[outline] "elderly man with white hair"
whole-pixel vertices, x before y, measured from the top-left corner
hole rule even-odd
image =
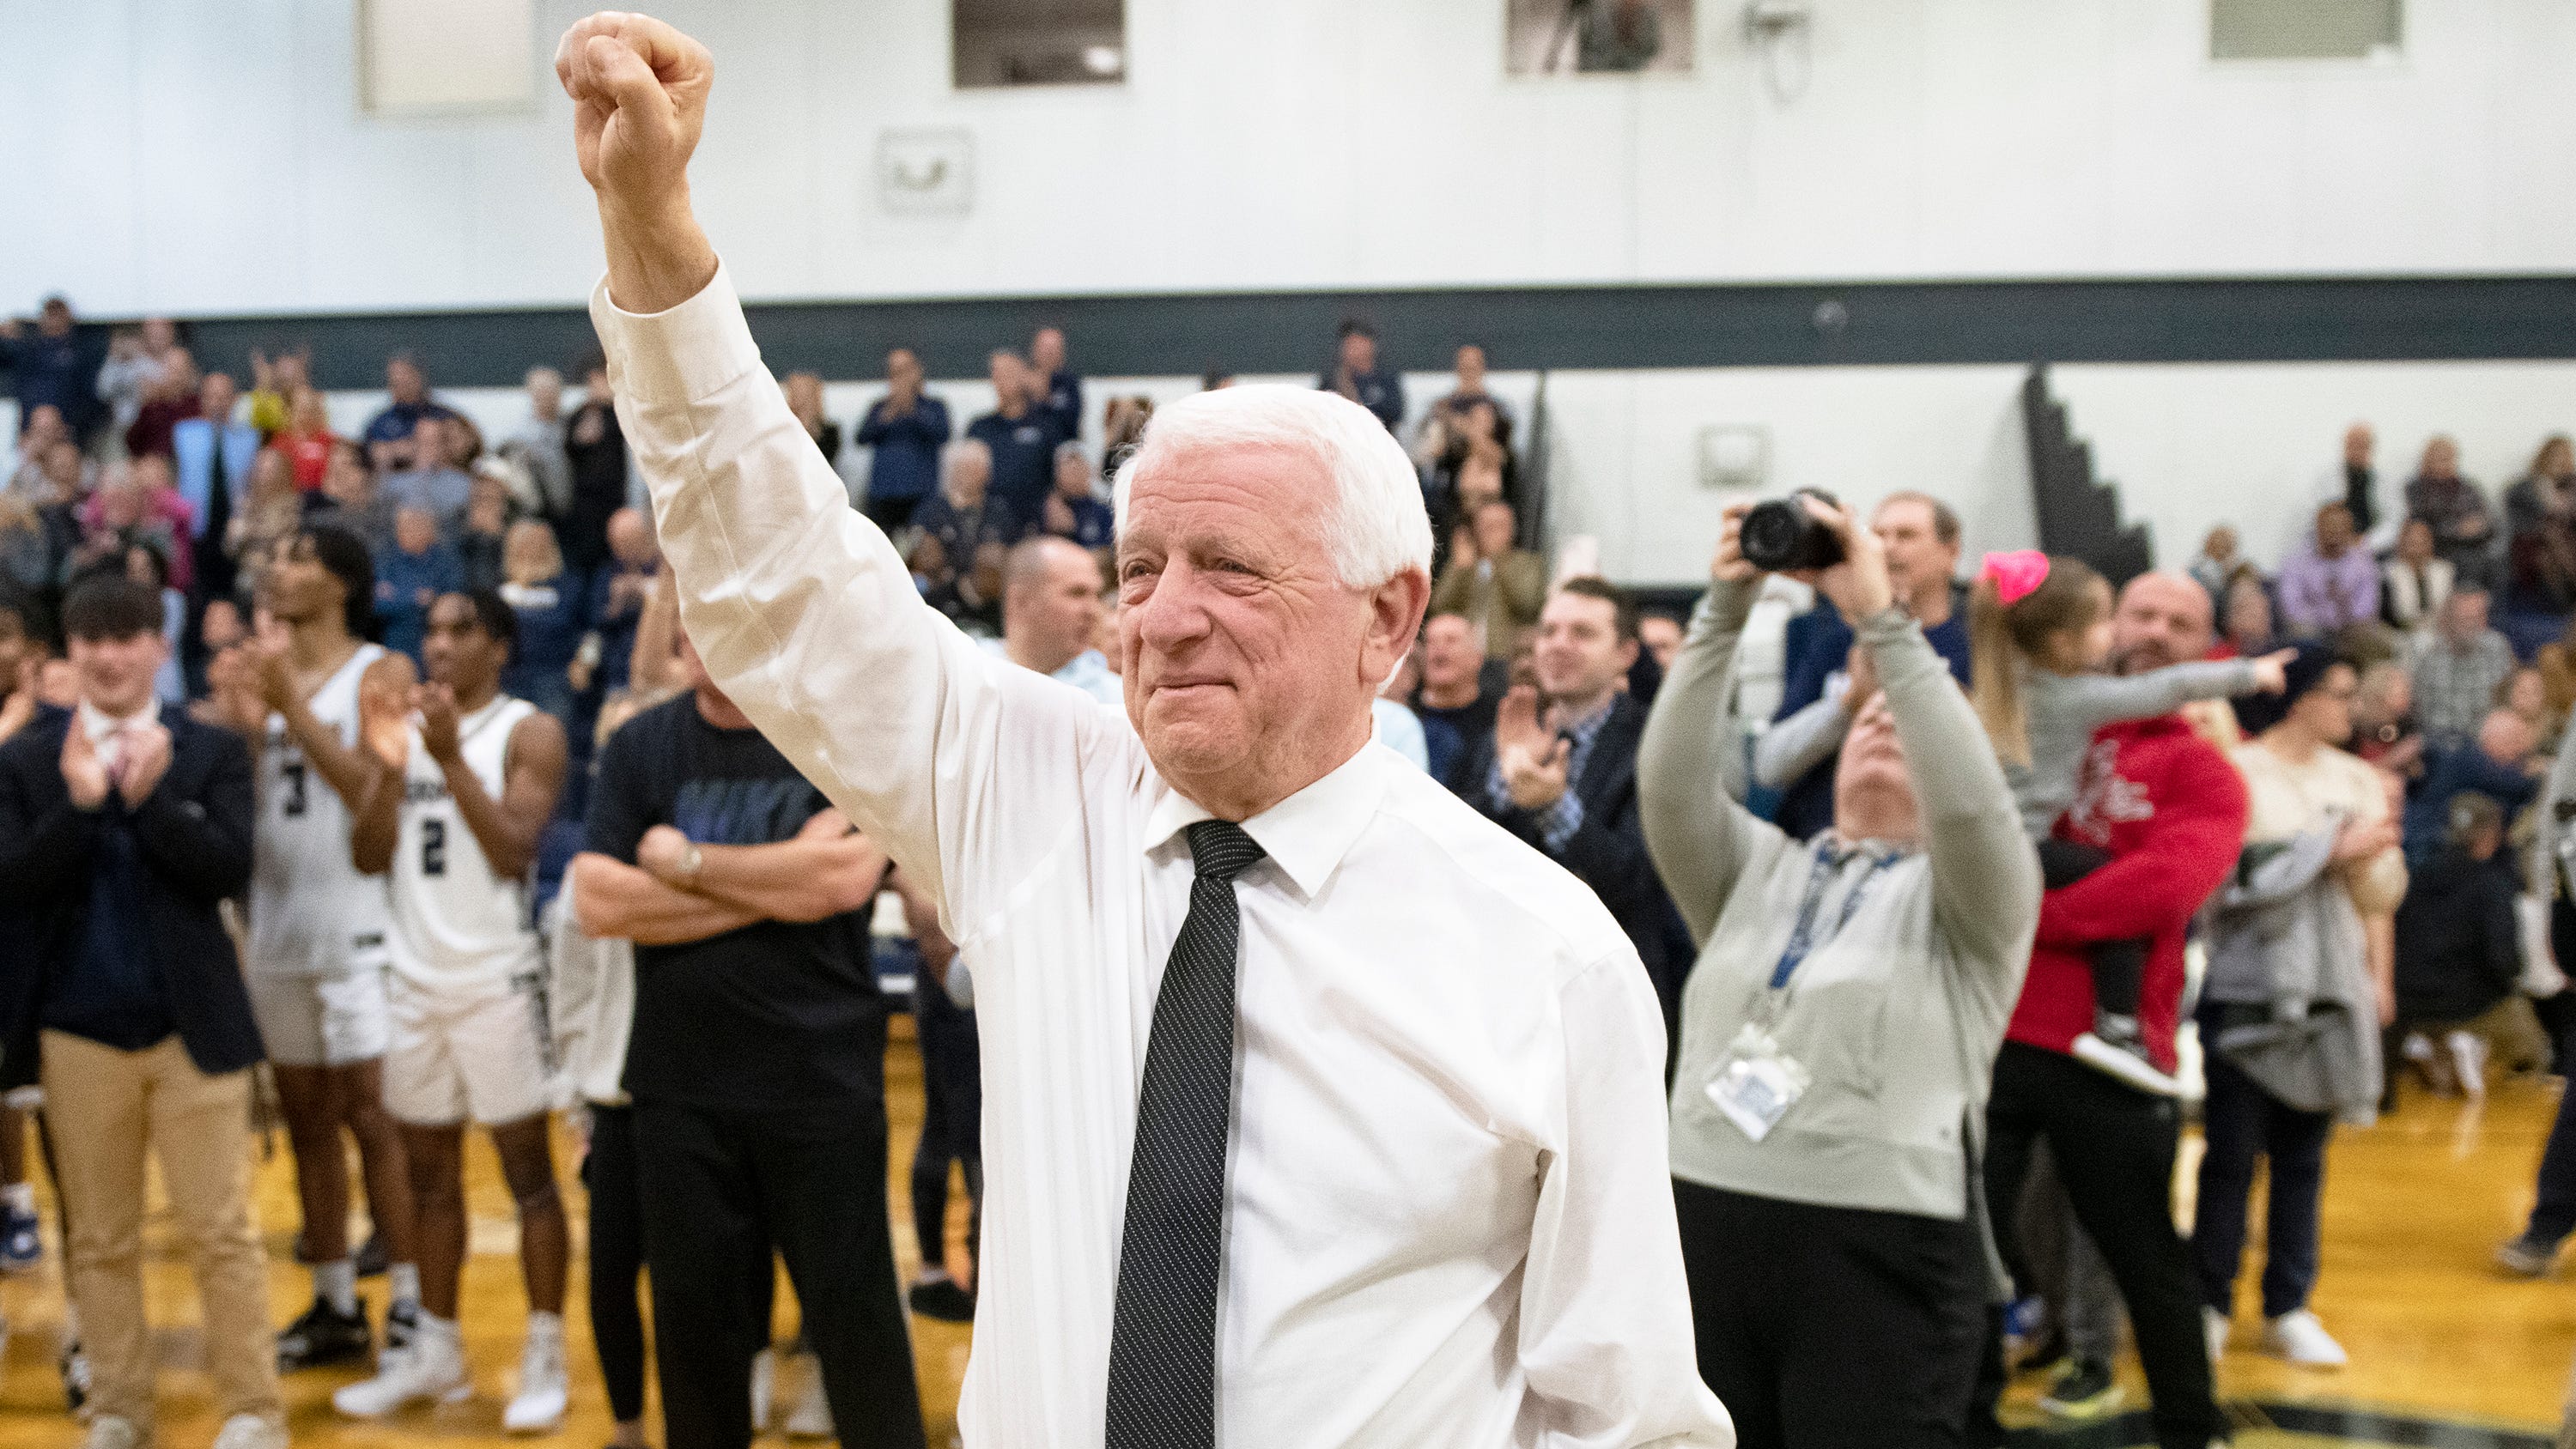
[[[647,17],[602,13],[566,34],[557,69],[575,102],[581,167],[597,190],[610,267],[591,307],[617,373],[618,406],[650,484],[689,633],[725,692],[840,807],[940,901],[950,933],[977,962],[989,1178],[983,1286],[959,1418],[968,1444],[1074,1446],[1732,1445],[1728,1417],[1697,1376],[1663,1136],[1658,1009],[1632,946],[1581,884],[1370,742],[1370,698],[1407,649],[1424,610],[1431,539],[1411,465],[1375,418],[1335,396],[1273,386],[1205,394],[1162,409],[1117,485],[1125,718],[984,652],[920,602],[902,564],[811,451],[767,376],[732,287],[689,207],[685,167],[701,128],[713,64],[701,45]]]

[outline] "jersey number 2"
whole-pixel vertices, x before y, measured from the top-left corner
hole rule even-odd
[[[423,821],[421,869],[424,876],[435,877],[444,875],[446,866],[445,839],[445,822],[433,819]]]

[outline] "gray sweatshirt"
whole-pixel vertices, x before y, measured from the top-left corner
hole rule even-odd
[[[2037,668],[2026,669],[2021,682],[2031,763],[2003,767],[2026,833],[2033,840],[2045,839],[2073,799],[2083,756],[2097,730],[2110,723],[2160,717],[2188,702],[2245,694],[2256,688],[2251,660],[2184,663],[2128,676],[2068,675]]]
[[[2042,888],[2036,862],[1977,716],[1913,621],[1892,607],[1862,622],[1857,637],[1870,651],[1910,764],[1921,813],[1923,846],[1899,849],[1874,841],[1847,848],[1828,834],[1813,948],[1781,990],[1769,986],[1818,868],[1819,853],[1745,811],[1724,793],[1724,762],[1741,734],[1728,701],[1732,660],[1754,587],[1720,584],[1702,601],[1650,716],[1637,764],[1643,823],[1650,852],[1701,953],[1684,991],[1670,1132],[1675,1176],[1708,1186],[1788,1201],[1964,1219],[1971,1157],[1963,1136],[1981,1125],[1994,1059],[2026,968]],[[1761,1012],[1783,1051],[1810,1072],[1813,1083],[1761,1142],[1752,1141],[1707,1096],[1740,1029]]]

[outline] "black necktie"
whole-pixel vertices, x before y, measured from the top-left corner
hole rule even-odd
[[[1239,915],[1232,880],[1263,857],[1263,849],[1236,824],[1208,819],[1186,830],[1197,873],[1187,915],[1168,959],[1153,1014],[1131,1163],[1108,1375],[1106,1449],[1208,1449],[1213,1446],[1216,1333],[1236,1010],[1235,992]]]

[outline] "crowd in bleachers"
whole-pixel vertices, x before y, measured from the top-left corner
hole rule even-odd
[[[1533,486],[1477,346],[1405,438],[1438,539],[1429,620],[1380,704],[1380,738],[1593,889],[1638,949],[1688,1077],[1692,977],[1738,886],[1651,849],[1657,775],[1649,712],[1669,677],[1707,695],[1706,660],[1721,670],[1708,766],[1783,845],[1779,917],[1809,929],[1823,897],[1799,863],[1814,840],[1860,840],[1844,765],[1953,703],[1943,673],[1978,693],[1940,726],[1993,744],[2022,823],[1954,846],[1986,862],[1978,892],[2014,893],[2024,830],[2039,844],[2053,912],[2110,892],[2151,792],[2234,794],[2173,881],[2174,918],[2028,947],[1935,923],[1926,951],[2029,986],[1991,1006],[2008,1040],[1992,1080],[1955,1083],[1995,1144],[1982,1177],[1999,1242],[1944,1245],[1971,1278],[1992,1256],[2032,1293],[2006,1318],[2021,1369],[2052,1365],[2051,1408],[2089,1416],[2116,1399],[2100,1325],[2128,1302],[2169,1442],[2189,1441],[2228,1336],[2254,1162],[2271,1162],[2264,1347],[2318,1367],[2344,1352],[2309,1309],[2324,1158],[2333,1126],[2386,1108],[2410,1073],[2435,1092],[2482,1094],[2491,1071],[2551,1071],[2576,1025],[2557,961],[2576,936],[2561,842],[2576,807],[2576,764],[2553,771],[2576,699],[2576,448],[2554,435],[2500,496],[2460,475],[2453,441],[2435,437],[2402,487],[2381,476],[2370,429],[2352,428],[2296,546],[2275,561],[2244,558],[2233,528],[2215,527],[2185,569],[2111,587],[2074,560],[1997,554],[1963,577],[1958,518],[1929,493],[1892,493],[1867,520],[1889,594],[1874,604],[1780,575],[1756,586],[1728,554],[1697,617],[1642,613],[1627,590],[1553,569],[1532,534]],[[455,666],[427,653],[438,630],[508,637],[497,688],[560,724],[571,766],[533,859],[544,900],[601,819],[588,771],[620,723],[696,689],[603,361],[587,364],[577,405],[550,368],[528,373],[526,424],[493,441],[402,356],[386,364],[387,403],[353,436],[336,436],[301,352],[240,358],[250,389],[159,319],[99,337],[58,301],[0,334],[21,410],[0,504],[0,740],[84,699],[62,648],[64,602],[101,577],[138,584],[160,602],[159,700],[217,724],[239,713],[240,662],[280,631],[271,575],[312,561],[317,528],[354,536],[371,566],[349,621],[444,686]],[[889,354],[884,391],[844,425],[810,372],[780,379],[788,409],[827,460],[871,450],[851,503],[892,538],[924,600],[1013,659],[1115,702],[1120,654],[1108,571],[1114,478],[1154,412],[1141,395],[1088,412],[1066,335],[1051,326],[988,359],[994,409],[959,425],[908,349]],[[915,1184],[925,1245],[940,1232],[952,1156],[975,1188],[971,990],[912,896],[932,1118]],[[2106,1179],[2158,1158],[2155,1131],[2115,1101],[2071,1125],[2062,1057],[2152,1098],[2205,1104],[2198,1240],[2155,1239],[2163,1199]],[[1802,1349],[1716,1345],[1707,1324],[1755,1310],[1703,1282],[1705,1242],[1772,1233],[1783,1255],[1801,1251],[1799,1224],[1742,1219],[1740,1192],[1696,1202],[1683,1190],[1704,1370],[1741,1418]],[[2510,1272],[2542,1273],[2576,1221],[2576,1127],[2562,1119],[2533,1223],[2498,1255]],[[1400,430],[1408,419],[1402,383],[1355,321],[1316,380]],[[0,1267],[34,1262],[38,1232],[14,1117],[0,1121]],[[973,1297],[935,1261],[911,1287],[916,1312],[970,1317]],[[2224,755],[2223,780],[2123,774],[2173,769],[2186,735]],[[1744,1156],[1728,1112],[1700,1159],[1712,1179],[1736,1171]],[[2212,967],[2185,979],[2182,921],[2196,916]],[[501,600],[506,627],[437,608],[456,596]],[[1863,860],[1839,907],[1847,925],[1881,865]],[[2344,1012],[2341,1038],[2284,1026],[2289,997],[2305,1022]],[[639,1436],[640,1388],[619,1397],[620,1437]],[[2172,697],[2114,686],[2172,674]],[[625,868],[668,877],[632,839]],[[1935,1214],[1953,1182],[1900,1205]],[[1918,768],[1913,790],[1967,788]],[[2080,1144],[2135,1146],[2124,1167]],[[1815,881],[1846,859],[1817,844]]]

